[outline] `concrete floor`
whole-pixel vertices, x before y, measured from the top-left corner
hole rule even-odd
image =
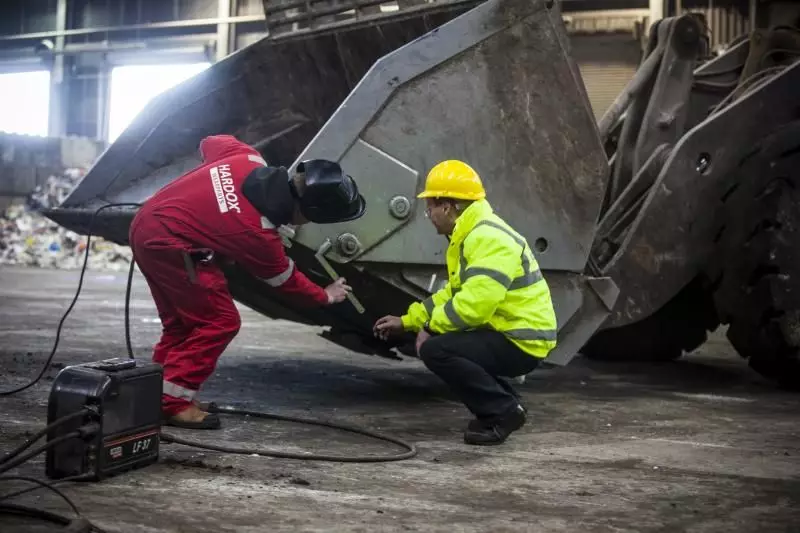
[[[532,415],[529,424],[502,447],[478,448],[464,445],[460,436],[469,414],[416,359],[397,362],[350,353],[317,337],[318,329],[274,321],[243,309],[243,328],[204,390],[204,397],[261,409],[341,421],[387,432],[417,443],[421,453],[410,461],[375,464],[340,464],[283,460],[202,452],[176,445],[165,445],[159,464],[96,484],[66,485],[66,491],[88,518],[110,532],[185,532],[338,531],[777,532],[800,531],[800,397],[779,391],[750,371],[719,335],[685,360],[657,366],[611,365],[576,359],[569,367],[535,372],[520,389]],[[51,347],[57,322],[73,294],[78,273],[0,267],[0,388],[7,389],[35,375]],[[66,364],[124,355],[123,317],[124,274],[87,273],[84,293],[66,325],[56,361]],[[239,443],[247,441],[285,450],[328,450],[335,453],[394,451],[389,447],[346,434],[288,424],[225,419],[227,430],[204,438]],[[15,397],[0,399],[0,449],[7,451],[44,424],[48,381]],[[146,287],[138,280],[133,294],[133,329],[136,356],[148,357],[160,327]],[[39,492],[20,498],[18,502],[69,512],[54,495]],[[0,517],[0,532],[51,531],[22,521]],[[41,456],[18,469],[19,473],[43,477]],[[0,495],[23,485],[1,483]]]

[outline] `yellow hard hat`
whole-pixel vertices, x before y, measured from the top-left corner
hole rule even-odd
[[[440,197],[467,200],[479,200],[484,199],[486,195],[480,178],[476,171],[464,162],[457,160],[446,160],[433,167],[428,174],[426,179],[425,190],[416,197],[421,198],[427,198]]]

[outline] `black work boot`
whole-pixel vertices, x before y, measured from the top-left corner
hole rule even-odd
[[[482,420],[478,419],[470,422],[467,429],[464,434],[464,442],[473,445],[495,445],[502,444],[512,432],[521,428],[526,423],[526,411],[522,405],[517,404],[505,414],[495,418]]]

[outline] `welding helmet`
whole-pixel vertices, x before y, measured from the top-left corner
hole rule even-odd
[[[289,186],[303,216],[312,222],[318,224],[343,222],[357,219],[363,215],[366,209],[365,199],[359,193],[357,185],[351,176],[344,174],[339,164],[335,162],[321,159],[314,159],[300,162],[296,168],[296,172],[304,174],[305,180],[304,190],[299,195],[293,179],[289,179]]]

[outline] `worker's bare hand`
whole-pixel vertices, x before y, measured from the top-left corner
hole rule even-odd
[[[345,278],[340,278],[325,288],[325,291],[328,296],[328,303],[331,304],[340,302],[344,300],[352,289],[346,282]]]
[[[415,344],[417,355],[420,356],[420,349],[423,343],[427,341],[431,336],[428,332],[423,329],[418,332],[416,339],[416,344]]]
[[[400,317],[388,315],[379,319],[374,325],[373,330],[375,336],[383,340],[388,340],[393,335],[398,335],[403,333],[404,329]]]

